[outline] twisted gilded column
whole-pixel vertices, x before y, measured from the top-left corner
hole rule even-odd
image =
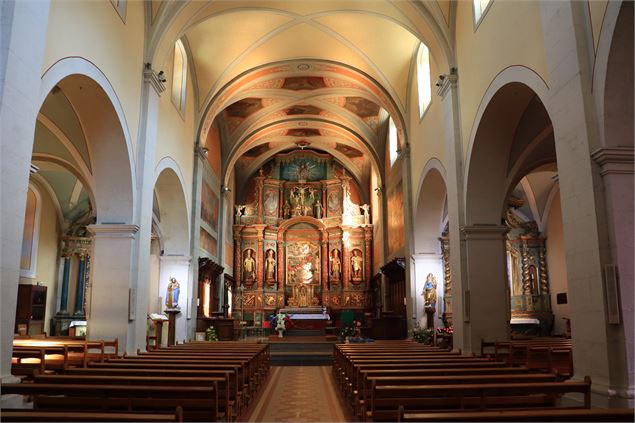
[[[284,241],[277,241],[277,249],[278,259],[277,266],[278,276],[277,281],[278,287],[278,291],[282,291],[284,280],[284,271],[285,267],[284,260]]]

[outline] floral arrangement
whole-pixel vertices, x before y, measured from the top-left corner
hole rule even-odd
[[[282,330],[283,331],[289,329],[293,327],[293,323],[289,316],[284,313],[279,313],[271,316],[269,322],[270,328],[274,329],[274,330],[278,331]]]
[[[424,328],[420,326],[417,326],[410,330],[410,335],[413,341],[427,345],[432,345],[433,341],[434,329]]]
[[[451,327],[436,328],[437,335],[453,335],[453,327],[450,326]]]
[[[355,320],[352,323],[342,328],[340,332],[340,340],[343,341],[348,338],[351,340],[356,339],[356,340],[364,338],[361,335],[361,327],[362,325],[361,321]],[[358,341],[352,341],[355,342],[360,342]]]
[[[218,337],[216,333],[215,328],[212,326],[210,326],[205,332],[205,340],[208,341],[218,341]]]

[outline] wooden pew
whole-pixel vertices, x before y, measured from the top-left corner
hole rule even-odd
[[[83,412],[61,411],[44,411],[28,409],[4,409],[0,410],[2,421],[11,422],[85,422],[89,421],[100,422],[183,422],[182,410],[181,407],[176,407],[176,411],[172,414],[117,412]]]
[[[510,422],[526,421],[531,422],[634,422],[634,412],[633,408],[609,409],[598,408],[586,409],[575,409],[571,408],[563,409],[517,410],[485,411],[468,412],[468,411],[426,413],[404,413],[402,408],[401,418],[397,421],[406,422],[493,422],[497,421]]]
[[[387,385],[395,386],[404,385],[433,385],[490,384],[522,383],[524,384],[554,382],[556,381],[556,376],[552,374],[532,374],[526,373],[522,374],[512,373],[508,374],[503,373],[499,374],[458,374],[438,376],[424,376],[414,375],[406,376],[402,375],[398,376],[366,376],[362,384],[362,387],[355,399],[355,403],[357,414],[363,419],[365,415],[365,406],[371,402],[372,391],[371,387]]]
[[[216,421],[218,414],[218,392],[216,386],[188,386],[176,388],[169,386],[128,385],[87,385],[31,383],[19,383],[15,384],[1,384],[2,394],[16,394],[33,396],[34,409],[45,410],[62,410],[83,411],[112,410],[155,412],[163,412],[175,410],[177,406],[182,406],[184,421]]]
[[[214,387],[218,392],[218,418],[223,421],[232,421],[233,415],[233,406],[231,400],[228,381],[226,377],[200,377],[202,376],[192,377],[146,376],[136,376],[134,377],[118,375],[36,375],[34,381],[35,383],[54,384],[89,385],[95,385],[99,386],[112,385],[170,386],[175,388],[199,386],[208,387]]]
[[[586,377],[585,381],[575,382],[504,383],[498,384],[416,385],[379,385],[373,381],[370,410],[365,413],[367,418],[377,421],[396,421],[399,417],[401,407],[408,413],[440,410],[447,409],[463,409],[472,408],[481,409],[512,408],[553,407],[557,396],[569,393],[582,393],[584,397],[584,408],[590,408],[590,378]]]

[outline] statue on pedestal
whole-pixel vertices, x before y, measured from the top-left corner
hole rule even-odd
[[[288,200],[286,200],[283,206],[283,218],[286,219],[290,218],[291,205],[290,204]]]
[[[245,280],[255,280],[256,272],[256,263],[253,257],[253,250],[247,249],[246,251],[247,255],[244,259],[243,264],[243,276]]]
[[[178,302],[180,291],[180,285],[174,277],[170,277],[170,281],[167,287],[166,303],[166,307],[169,309],[179,308]]]
[[[330,259],[331,265],[330,276],[331,280],[341,280],[341,266],[340,251],[337,249],[332,249]]]
[[[369,213],[370,205],[368,204],[364,204],[359,207],[363,210],[364,224],[367,225],[370,223],[370,217]]]
[[[428,328],[434,328],[434,315],[436,311],[437,293],[436,291],[437,287],[437,283],[436,279],[432,273],[429,273],[427,276],[422,295],[424,300],[424,311],[426,324],[424,326]]]
[[[242,214],[246,207],[245,205],[238,204],[234,206],[236,214],[235,215],[235,224],[240,224],[240,218]]]
[[[359,250],[355,249],[352,251],[351,264],[351,280],[362,280],[363,258],[361,255]]]
[[[315,202],[314,207],[314,217],[317,219],[322,219],[323,208],[322,204],[318,198]]]
[[[265,261],[265,280],[270,281],[275,281],[276,269],[276,260],[274,251],[272,249],[268,249]]]

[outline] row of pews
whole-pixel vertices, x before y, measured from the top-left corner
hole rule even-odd
[[[591,380],[587,377],[581,381],[564,381],[555,373],[533,371],[526,366],[510,365],[507,361],[489,357],[477,357],[408,341],[393,341],[368,344],[339,344],[334,347],[334,379],[351,409],[359,421],[633,421],[633,409],[591,409]],[[561,399],[563,395],[579,397],[582,406],[565,407]]]
[[[542,337],[538,338],[521,339],[504,342],[493,342],[494,357],[498,360],[507,362],[510,365],[521,365],[526,366],[531,370],[552,372],[567,378],[573,377],[573,366],[572,343],[570,339],[554,337]]]
[[[108,358],[117,357],[119,353],[118,338],[112,341],[104,340],[89,340],[77,338],[63,337],[47,337],[45,338],[30,338],[14,339],[13,345],[11,374],[19,377],[23,376],[30,377],[36,373],[43,374],[47,372],[59,372],[71,367],[85,367],[89,361],[103,361]]]
[[[145,352],[137,351],[137,355],[126,355],[87,362],[81,366],[70,366],[51,374],[36,374],[22,383],[2,384],[2,394],[26,395],[33,403],[33,410],[15,409],[2,409],[1,414],[2,421],[225,421],[230,422],[238,420],[251,402],[268,375],[270,358],[268,345],[242,342],[191,342]]]

